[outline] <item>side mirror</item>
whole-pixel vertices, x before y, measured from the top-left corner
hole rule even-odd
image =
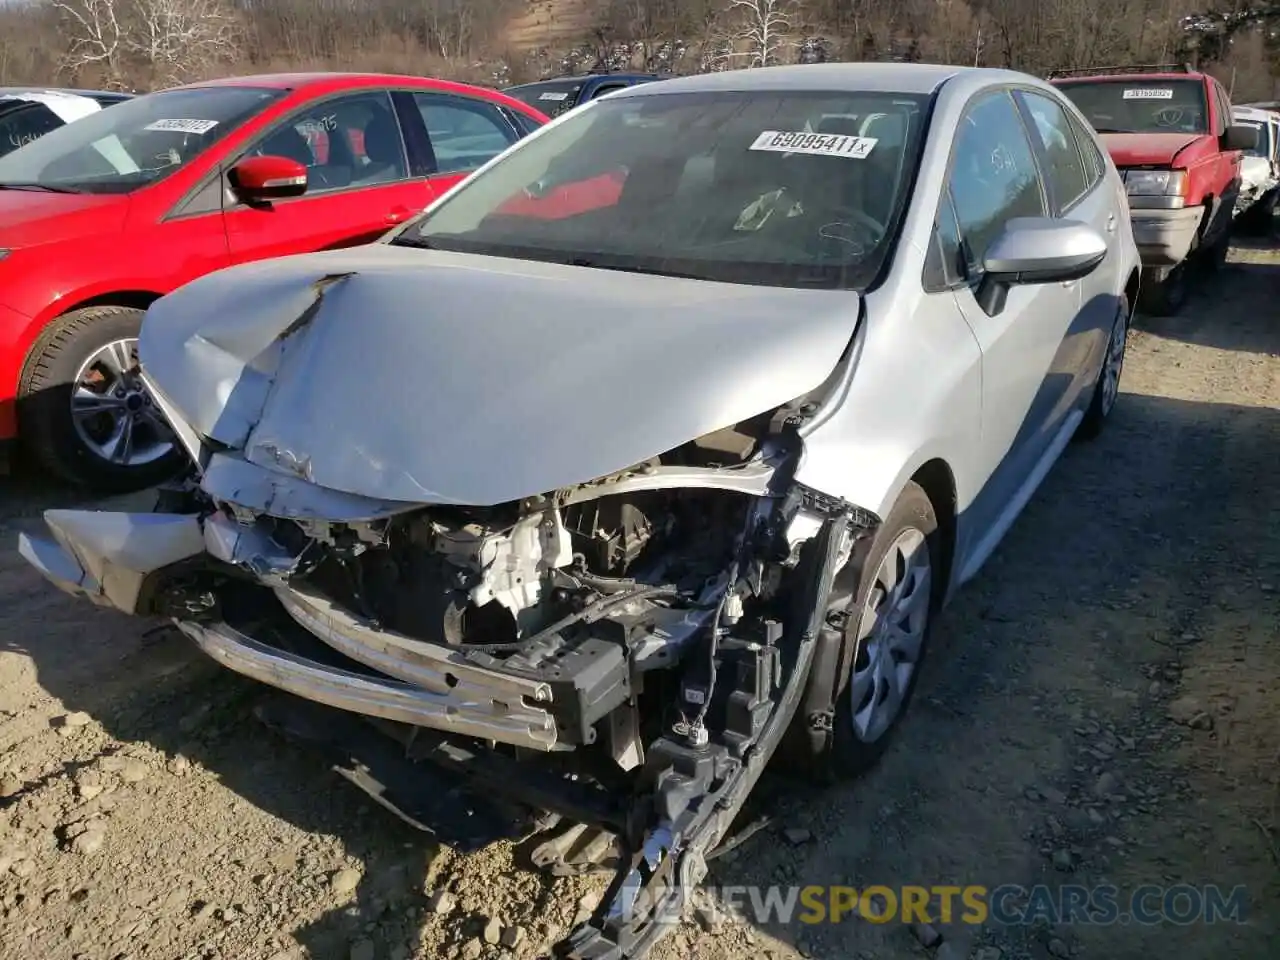
[[[272,200],[299,196],[305,193],[308,185],[308,173],[304,165],[290,158],[279,156],[257,156],[241,159],[229,172],[229,182],[239,198],[249,204],[268,203]]]
[[[1227,127],[1222,139],[1222,146],[1225,151],[1248,151],[1256,148],[1259,138],[1259,130],[1255,127],[1237,124]]]
[[[976,293],[979,304],[987,314],[993,316],[1003,310],[1009,288],[1016,285],[1073,281],[1087,276],[1103,261],[1107,252],[1107,241],[1093,228],[1081,221],[1037,217],[1011,219],[988,248],[983,265],[984,275]]]

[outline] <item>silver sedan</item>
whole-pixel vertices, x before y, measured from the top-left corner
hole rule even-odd
[[[374,719],[457,782],[479,770],[456,757],[485,758],[475,792],[588,824],[621,847],[624,882],[573,940],[572,956],[635,956],[654,940],[678,892],[699,879],[764,764],[775,757],[820,778],[857,773],[881,756],[911,697],[936,613],[979,570],[1071,439],[1098,434],[1115,405],[1140,267],[1120,178],[1080,113],[1051,86],[1020,73],[924,65],[830,64],[730,72],[637,85],[564,115],[496,158],[378,244],[240,266],[204,277],[153,305],[138,344],[145,381],[191,457],[191,475],[151,514],[50,511],[51,537],[24,537],[23,554],[64,590],[137,615],[163,615],[228,668],[340,712]]]

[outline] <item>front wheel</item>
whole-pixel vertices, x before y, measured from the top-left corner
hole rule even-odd
[[[1131,314],[1127,298],[1122,295],[1119,299],[1115,318],[1109,336],[1106,353],[1089,406],[1076,432],[1076,437],[1080,439],[1091,439],[1099,435],[1111,414],[1119,394],[1119,385],[1125,359],[1130,319]]]
[[[154,405],[139,376],[136,348],[143,312],[133,308],[106,306],[75,310],[53,321],[40,337],[32,351],[19,388],[20,431],[24,442],[42,466],[67,481],[104,492],[125,492],[150,486],[177,472],[184,456],[162,414]]]
[[[849,556],[835,575],[824,620],[824,641],[834,643],[840,651],[833,664],[836,675],[811,675],[807,706],[835,692],[830,734],[822,738],[792,737],[784,763],[821,783],[857,775],[871,768],[885,752],[912,699],[941,593],[936,511],[922,487],[910,482],[884,521],[864,557]]]
[[[1178,313],[1185,304],[1189,296],[1188,271],[1188,260],[1184,261],[1172,267],[1146,269],[1142,271],[1139,298],[1139,303],[1144,313],[1156,316],[1172,316]]]

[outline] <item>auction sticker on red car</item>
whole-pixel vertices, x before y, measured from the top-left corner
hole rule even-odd
[[[755,151],[762,151],[865,158],[877,144],[877,139],[850,135],[825,134],[804,132],[763,131],[748,149]]]
[[[1126,100],[1169,100],[1173,98],[1173,88],[1130,88],[1123,91],[1122,98]]]
[[[144,129],[151,131],[187,133],[199,135],[205,134],[218,125],[218,121],[199,119],[160,119],[147,124]]]

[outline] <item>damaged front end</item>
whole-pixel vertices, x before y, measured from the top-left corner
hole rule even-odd
[[[23,535],[21,554],[64,590],[129,613],[169,618],[208,654],[231,669],[291,695],[366,718],[403,745],[405,758],[442,767],[456,782],[488,794],[498,791],[545,823],[562,820],[593,832],[595,860],[614,858],[617,878],[594,918],[562,944],[563,955],[585,958],[640,956],[678,913],[796,713],[822,626],[826,588],[857,540],[873,534],[876,518],[791,483],[799,441],[778,435],[766,455],[728,466],[707,465],[697,446],[600,481],[492,507],[425,506],[347,502],[344,520],[320,519],[302,498],[273,495],[274,513],[253,502],[251,472],[270,488],[276,480],[227,451],[212,454],[200,482],[164,492],[156,513],[48,512],[49,539]],[[539,847],[542,864],[565,859],[564,839]]]
[[[203,279],[153,306],[139,343],[150,390],[193,460],[193,478],[163,493],[153,514],[48,511],[49,537],[23,536],[21,554],[63,590],[134,615],[164,617],[224,666],[284,693],[294,708],[267,718],[286,731],[338,743],[340,772],[404,819],[449,841],[434,822],[455,808],[567,831],[534,850],[534,863],[560,873],[612,863],[616,879],[593,917],[559,946],[562,955],[595,960],[641,956],[671,925],[788,728],[822,738],[823,709],[795,720],[817,651],[838,641],[838,628],[824,621],[834,572],[876,533],[877,517],[795,482],[806,431],[848,374],[859,300],[847,291],[774,290],[476,258],[382,248],[313,257],[238,268],[236,282]],[[665,371],[662,405],[645,384],[618,387],[611,358],[625,355],[638,368]],[[356,369],[380,370],[362,391],[370,415],[357,419],[333,389]],[[509,323],[509,304],[519,302],[533,321]],[[476,370],[503,390],[476,389]],[[405,403],[406,383],[430,393]],[[426,320],[405,304],[433,304]],[[669,451],[617,471],[652,449]]]

